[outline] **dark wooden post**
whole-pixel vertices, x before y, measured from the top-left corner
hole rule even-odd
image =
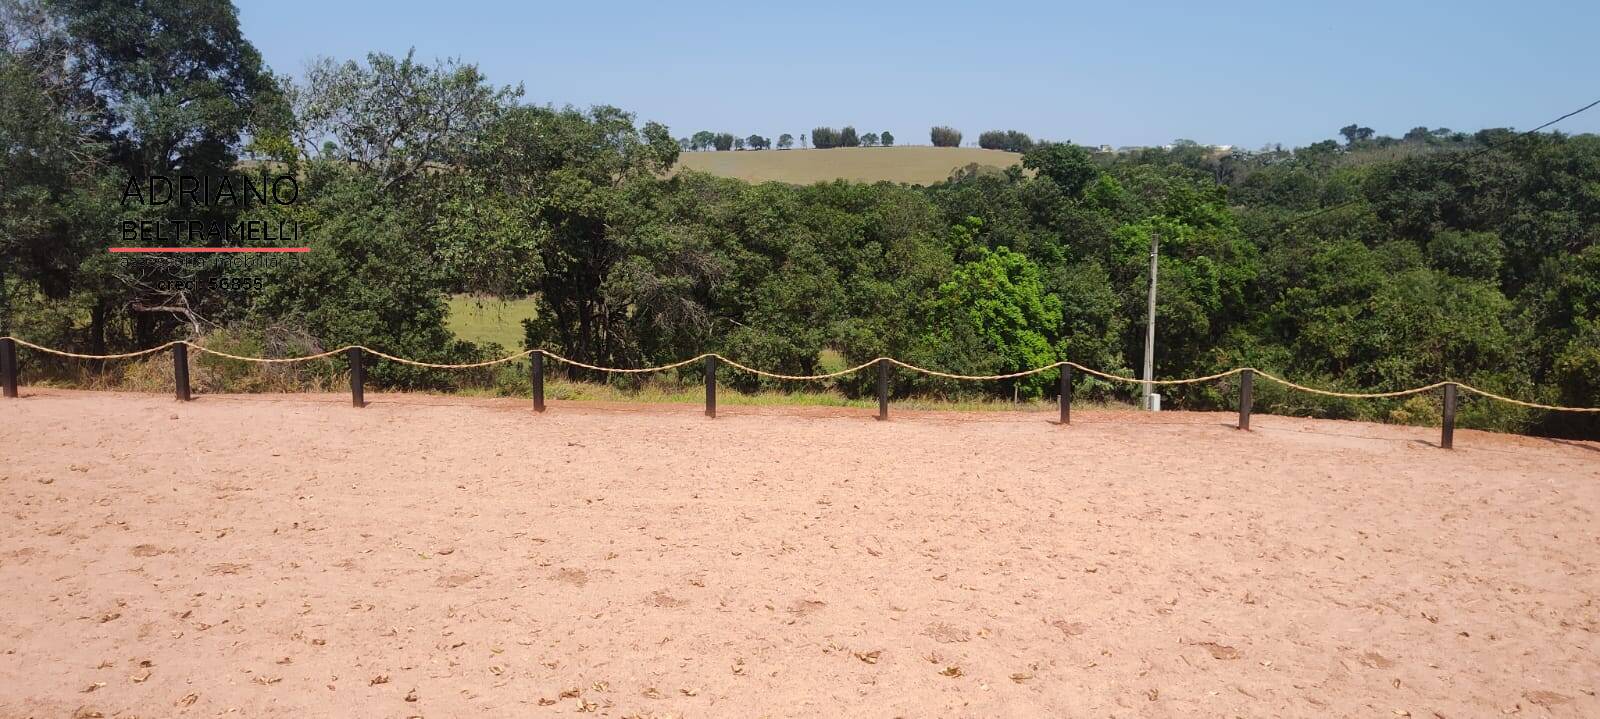
[[[705,413],[707,417],[716,418],[716,387],[717,357],[713,355],[705,357]]]
[[[1058,400],[1060,417],[1060,424],[1065,425],[1069,424],[1072,393],[1072,366],[1062,365],[1060,369],[1059,396]]]
[[[350,382],[352,398],[352,406],[359,408],[364,406],[364,378],[363,351],[357,347],[352,347],[347,350],[347,355],[350,367]]]
[[[544,350],[536,350],[530,355],[532,366],[531,375],[533,403],[536,412],[545,412],[544,371]]]
[[[878,363],[877,392],[879,404],[878,420],[888,420],[888,379],[889,365],[887,359],[879,359]]]
[[[3,385],[3,396],[7,398],[18,398],[18,367],[15,341],[9,337],[0,340],[0,385]]]
[[[1443,421],[1441,443],[1443,449],[1453,449],[1453,437],[1457,400],[1457,385],[1453,383],[1446,383],[1443,388]]]
[[[1238,430],[1250,430],[1250,417],[1253,400],[1253,370],[1246,369],[1241,372],[1240,396]]]
[[[191,401],[187,345],[181,342],[173,346],[173,352],[176,399],[180,401]]]

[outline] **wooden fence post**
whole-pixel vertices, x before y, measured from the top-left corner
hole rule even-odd
[[[1441,447],[1447,449],[1453,449],[1453,438],[1457,401],[1457,385],[1453,383],[1446,383],[1443,388],[1443,415]]]
[[[1253,382],[1254,370],[1246,369],[1241,372],[1240,398],[1238,429],[1249,431],[1250,427],[1250,418],[1253,399]]]
[[[530,356],[532,365],[531,376],[533,405],[536,412],[545,412],[544,371],[544,351],[540,349],[533,352]]]
[[[712,355],[705,358],[705,415],[710,418],[716,418],[716,374],[718,365],[716,356]]]
[[[175,384],[175,396],[178,401],[191,401],[187,345],[180,342],[173,346],[173,353]]]
[[[1062,365],[1060,369],[1059,405],[1060,425],[1069,425],[1073,382],[1072,367],[1068,365]]]
[[[878,359],[877,393],[879,404],[878,420],[888,420],[888,379],[889,365],[887,359]]]
[[[352,347],[347,350],[347,355],[350,367],[350,383],[352,399],[352,406],[357,408],[364,407],[364,378],[363,351],[358,347]]]
[[[8,337],[0,340],[0,385],[3,385],[3,396],[7,398],[18,398],[18,377],[19,371],[14,340]]]

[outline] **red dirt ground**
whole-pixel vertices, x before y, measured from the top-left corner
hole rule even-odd
[[[1454,452],[1436,448],[1437,430],[1258,416],[1252,433],[1236,431],[1228,414],[1079,412],[1070,428],[1033,413],[901,414],[882,424],[865,411],[727,408],[714,422],[688,406],[553,405],[538,417],[522,401],[378,395],[361,411],[339,396],[204,397],[185,405],[164,397],[29,389],[22,401],[0,401],[0,587],[0,717],[137,716],[523,717],[591,710],[601,716],[1354,716],[1369,717],[1600,716],[1600,445],[1459,432]]]

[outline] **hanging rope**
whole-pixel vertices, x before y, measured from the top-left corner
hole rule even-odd
[[[766,371],[745,365],[716,353],[706,353],[674,363],[642,368],[618,368],[595,365],[568,358],[543,349],[527,350],[499,358],[473,363],[447,364],[423,362],[400,357],[358,345],[351,345],[307,356],[284,358],[262,358],[237,355],[209,348],[184,340],[177,340],[149,349],[117,354],[93,355],[68,352],[38,345],[13,337],[5,337],[24,347],[53,355],[75,359],[98,360],[127,359],[153,354],[182,344],[201,352],[234,360],[261,363],[289,363],[315,360],[343,353],[353,348],[393,362],[432,369],[469,369],[501,364],[539,353],[555,361],[598,372],[630,374],[652,373],[676,369],[713,357],[734,368],[760,376],[789,381],[819,381],[852,374],[882,362],[887,362],[908,370],[932,376],[961,381],[994,381],[1029,376],[1065,366],[1106,380],[1133,384],[1178,385],[1211,381],[1249,371],[1294,390],[1325,396],[1353,399],[1381,399],[1420,394],[1454,383],[1461,389],[1495,400],[1529,408],[1550,411],[1600,413],[1600,408],[1572,407],[1536,403],[1507,397],[1458,382],[1441,381],[1415,388],[1386,392],[1361,393],[1332,391],[1301,385],[1254,368],[1242,367],[1200,377],[1174,379],[1146,380],[1099,371],[1071,361],[1060,361],[1037,368],[1006,374],[984,375],[967,375],[944,372],[916,366],[891,357],[882,357],[831,373],[807,375],[790,375]]]

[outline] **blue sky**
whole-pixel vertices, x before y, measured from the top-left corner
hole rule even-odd
[[[524,84],[528,102],[581,105],[612,104],[670,126],[677,137],[702,129],[768,136],[852,123],[860,132],[890,130],[903,142],[926,143],[928,126],[949,123],[971,140],[985,129],[1019,129],[1038,138],[1111,145],[1162,144],[1177,138],[1254,148],[1270,142],[1299,145],[1336,136],[1338,128],[1355,121],[1395,137],[1418,125],[1466,130],[1504,126],[1528,129],[1600,97],[1600,59],[1591,34],[1600,24],[1600,2],[1347,2],[1091,3],[796,2],[792,3],[367,1],[245,0],[239,3],[243,30],[275,70],[298,75],[316,55],[356,59],[373,50],[399,55],[414,46],[420,58],[453,57],[476,63],[497,84]],[[1570,133],[1600,132],[1600,107],[1554,128]]]

